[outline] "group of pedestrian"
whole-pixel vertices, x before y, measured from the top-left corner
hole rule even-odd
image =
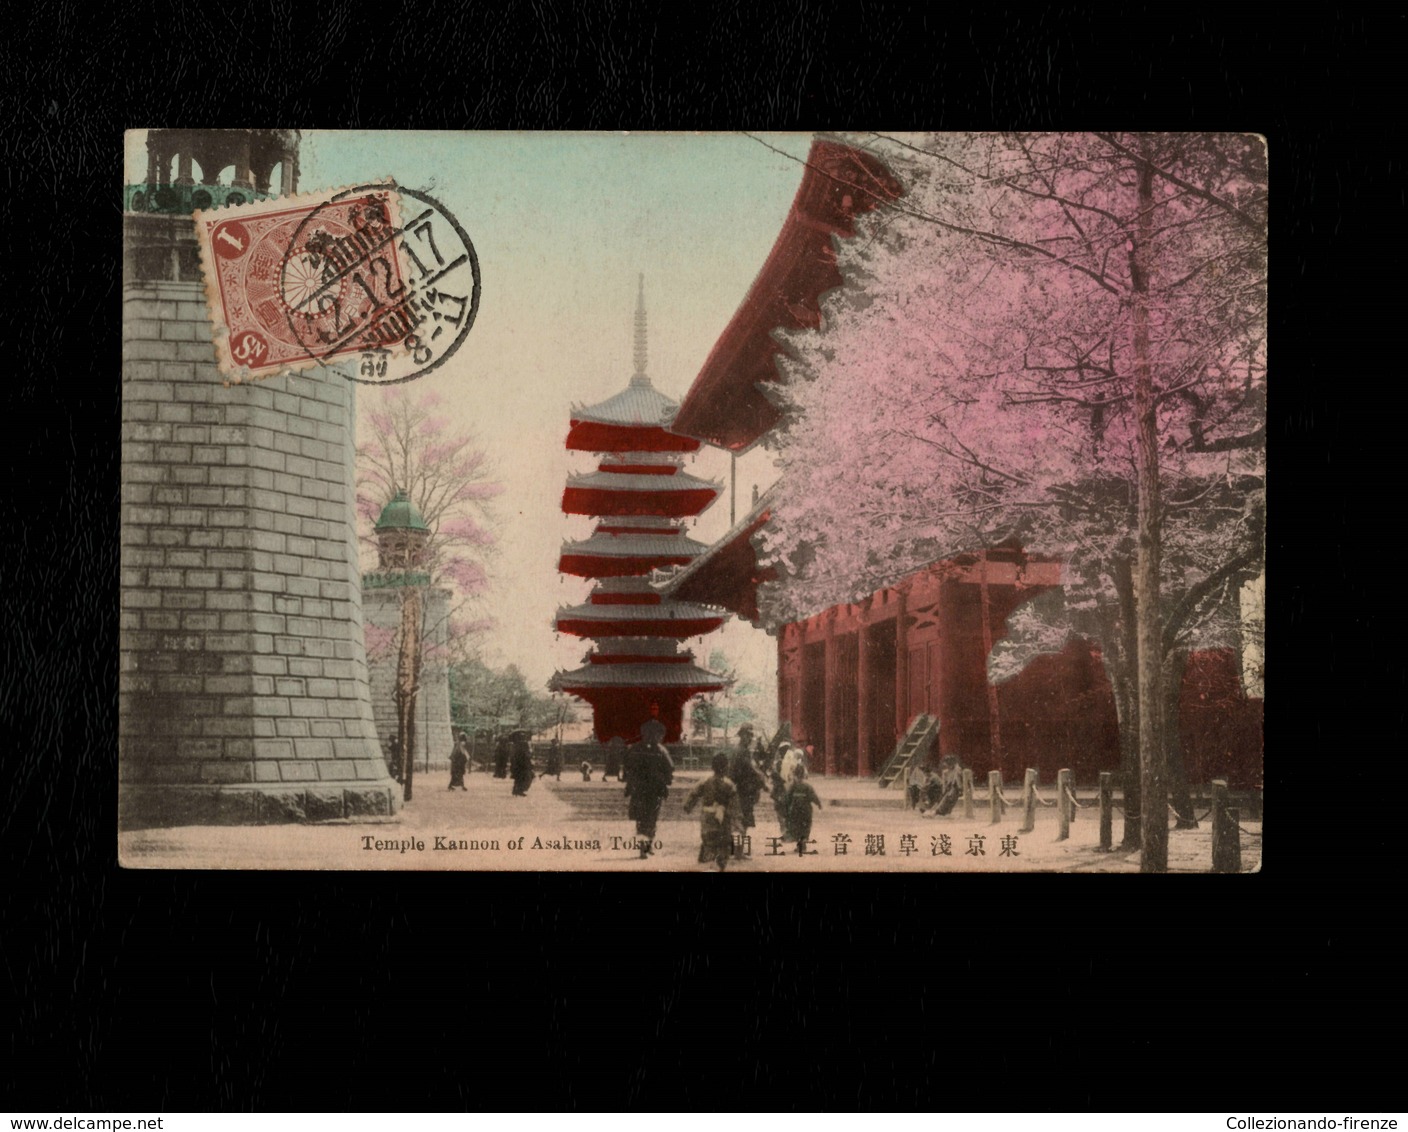
[[[914,765],[907,772],[906,801],[908,807],[917,811],[920,816],[943,816],[951,811],[961,795],[963,765],[956,755],[948,755],[941,760],[938,767]]]
[[[796,843],[798,855],[805,855],[812,828],[812,807],[821,808],[820,798],[808,780],[808,767],[805,755],[801,748],[785,743],[778,751],[776,759],[777,766],[773,786],[773,798],[783,838],[788,843]]]
[[[520,729],[500,735],[495,744],[493,776],[499,779],[512,778],[514,784],[512,793],[516,796],[524,796],[536,777],[529,740],[531,734],[526,730]],[[450,759],[450,771],[449,790],[466,790],[465,777],[471,768],[471,752],[468,737],[463,731],[457,731]],[[561,745],[554,742],[557,755],[557,773],[560,778],[561,762]],[[553,772],[550,758],[549,773]]]
[[[782,743],[773,751],[754,740],[752,725],[740,727],[738,747],[731,756],[719,752],[712,760],[712,776],[693,787],[684,803],[686,813],[700,807],[700,863],[714,862],[723,872],[731,855],[749,855],[750,831],[756,824],[756,804],[769,785],[783,840],[797,845],[798,854],[805,854],[811,831],[813,807],[821,808],[821,800],[807,779],[807,763],[803,750],[790,743]],[[735,849],[735,829],[740,835]]]

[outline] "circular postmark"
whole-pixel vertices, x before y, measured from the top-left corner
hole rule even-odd
[[[349,380],[371,384],[393,384],[414,380],[438,368],[456,352],[472,328],[479,306],[482,281],[474,244],[456,218],[431,195],[387,181],[342,190],[314,207],[295,227],[283,250],[278,272],[278,295],[291,333],[310,355],[328,364],[340,360],[355,363]]]

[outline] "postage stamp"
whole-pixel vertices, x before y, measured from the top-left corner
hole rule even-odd
[[[228,378],[263,377],[348,359],[359,361],[352,380],[384,384],[411,380],[433,370],[454,354],[473,326],[481,289],[474,245],[456,220],[433,198],[387,181],[320,194],[266,200],[195,212],[194,218],[220,369]]]
[[[1267,143],[1252,133],[567,134],[148,129],[125,138],[119,853],[126,867],[736,872],[1252,872],[1261,864],[1264,673]]]

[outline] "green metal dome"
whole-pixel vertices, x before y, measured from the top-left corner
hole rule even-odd
[[[392,499],[383,509],[375,525],[375,530],[379,531],[397,529],[405,529],[429,532],[424,520],[412,503],[404,489],[396,492]]]

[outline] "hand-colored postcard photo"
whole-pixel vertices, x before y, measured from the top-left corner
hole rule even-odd
[[[124,138],[119,857],[128,868],[685,872],[1256,872],[1262,861],[1268,171],[1265,140],[1253,134],[963,133],[712,134],[389,132],[149,128]]]

